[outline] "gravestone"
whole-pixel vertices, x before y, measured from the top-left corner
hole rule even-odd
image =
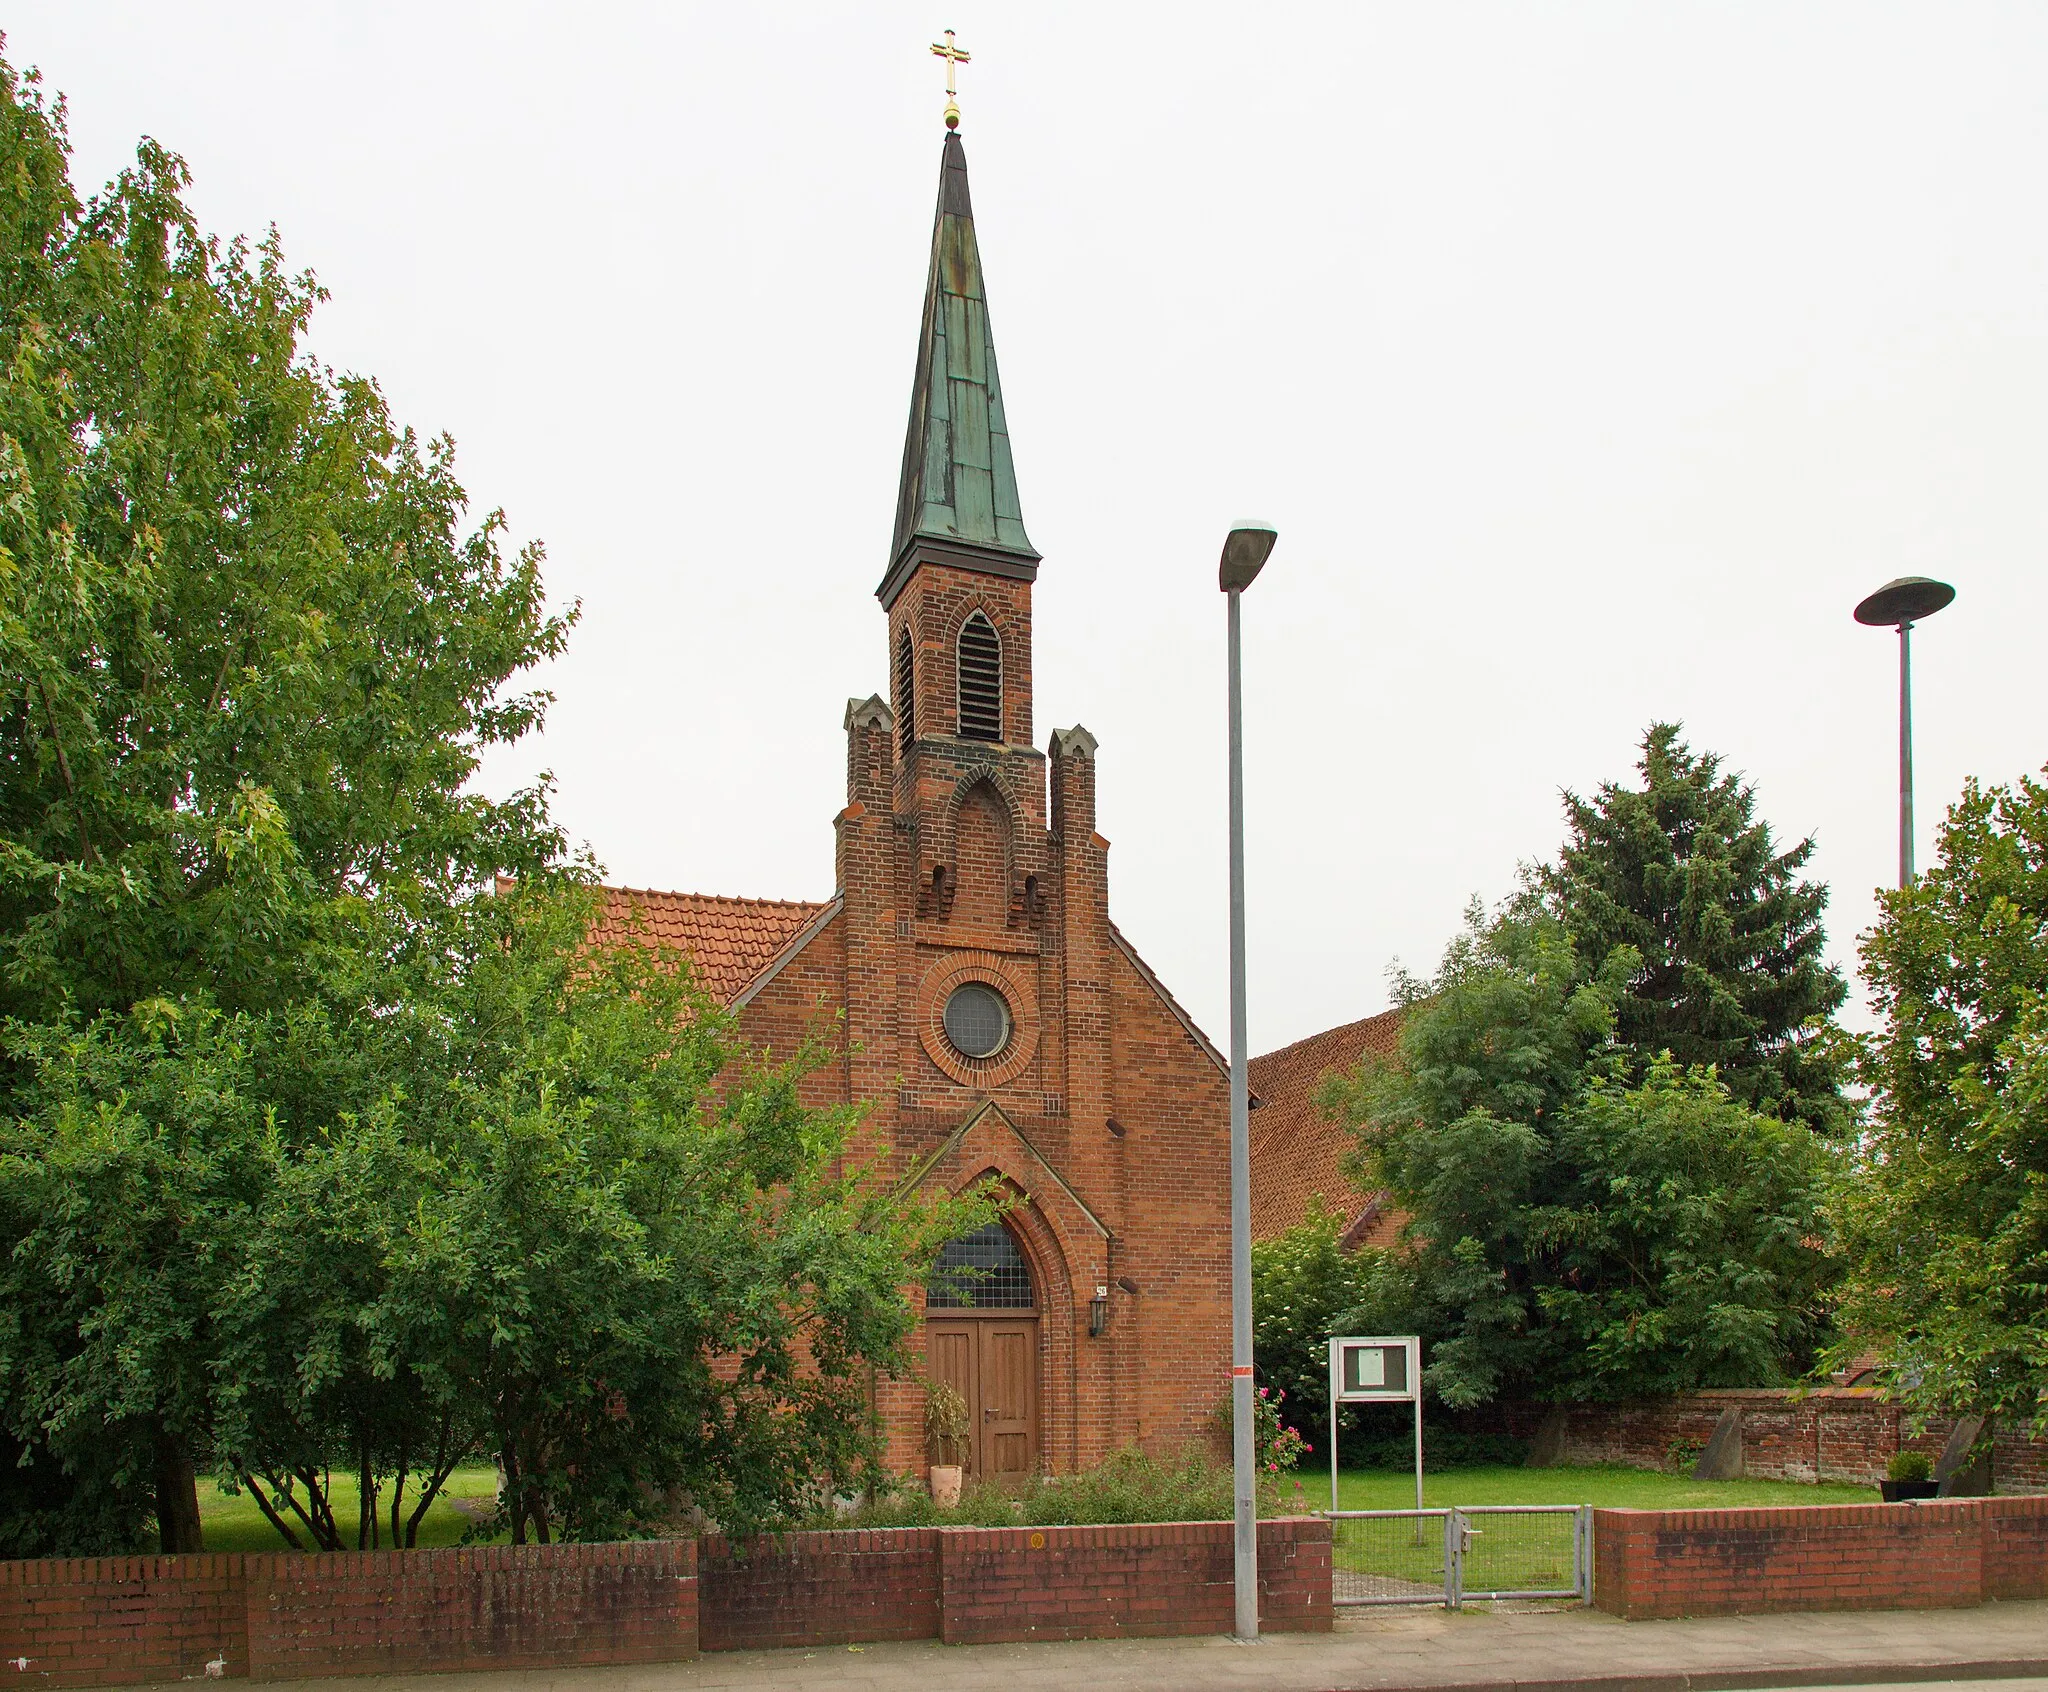
[[[1964,1416],[1956,1419],[1934,1472],[1941,1497],[1973,1497],[1990,1495],[1993,1489],[1992,1448],[1986,1433],[1986,1417]]]
[[[1743,1472],[1743,1412],[1738,1406],[1722,1410],[1706,1446],[1692,1470],[1692,1478],[1703,1480],[1726,1480],[1740,1478]]]
[[[1556,1466],[1564,1462],[1568,1428],[1568,1411],[1560,1406],[1549,1410],[1531,1438],[1526,1466],[1539,1468]]]

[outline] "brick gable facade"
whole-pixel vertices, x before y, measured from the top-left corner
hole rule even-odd
[[[1108,843],[1096,830],[1097,741],[1083,728],[1053,732],[1043,752],[1033,746],[1032,592],[1038,561],[1021,527],[958,136],[948,136],[896,541],[883,586],[879,652],[891,693],[848,702],[846,800],[834,823],[835,895],[820,905],[611,890],[605,929],[638,931],[690,954],[713,995],[737,1009],[742,1037],[773,1054],[823,1034],[835,1056],[809,1083],[815,1103],[866,1101],[892,1170],[948,1192],[994,1177],[1019,1199],[1007,1222],[1033,1283],[1030,1311],[946,1312],[948,1325],[1000,1314],[1009,1363],[977,1390],[1031,1401],[1033,1465],[1055,1473],[1089,1466],[1129,1443],[1156,1449],[1207,1438],[1229,1379],[1228,1095],[1224,1062],[1109,920]],[[877,1406],[892,1468],[922,1470],[924,1385],[909,1379],[877,1382]],[[1008,1015],[1004,1038],[978,1055],[948,1033],[947,1004],[960,988],[994,990]],[[1016,1381],[1017,1335],[1030,1334],[1034,1379]],[[1020,1406],[988,1403],[990,1422]]]

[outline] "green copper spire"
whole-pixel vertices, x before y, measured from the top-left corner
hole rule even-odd
[[[886,605],[895,598],[923,549],[954,563],[1007,576],[1031,576],[1039,557],[1024,530],[990,327],[970,201],[964,147],[956,132],[946,136],[931,258],[889,571],[878,593]]]

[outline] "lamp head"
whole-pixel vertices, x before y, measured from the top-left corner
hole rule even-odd
[[[1912,576],[1892,580],[1856,605],[1854,615],[1857,622],[1870,626],[1894,626],[1921,620],[1947,606],[1955,597],[1955,589],[1948,584],[1924,577]]]
[[[1234,526],[1225,540],[1219,567],[1219,588],[1225,592],[1241,591],[1255,580],[1268,558],[1277,540],[1277,531],[1269,524],[1247,519]]]

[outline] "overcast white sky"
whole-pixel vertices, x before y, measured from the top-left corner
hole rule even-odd
[[[1643,725],[1670,716],[1751,776],[1780,835],[1816,834],[1842,964],[1895,867],[1895,640],[1849,619],[1861,594],[1904,572],[1949,578],[1960,598],[1915,641],[1922,850],[1966,774],[2006,782],[2048,761],[2048,6],[2024,3],[1114,4],[587,4],[13,0],[7,52],[70,94],[81,186],[111,175],[146,131],[187,156],[202,220],[223,233],[280,225],[290,254],[331,288],[313,349],[380,380],[403,420],[454,436],[472,497],[548,547],[552,592],[585,606],[545,740],[490,769],[494,786],[552,768],[562,817],[620,880],[664,888],[817,899],[830,893],[845,698],[887,689],[883,620],[871,594],[886,563],[939,154],[943,70],[925,49],[950,24],[975,60],[960,73],[978,222],[1026,518],[1039,549],[1036,740],[1078,721],[1101,738],[1100,808],[1117,920],[1206,1028],[1225,1035],[1221,534],[1242,513],[1274,521],[1280,547],[1246,604],[1253,1050],[1382,1008],[1389,960],[1430,965],[1474,892],[1494,899],[1560,838],[1558,793],[1626,773]]]

